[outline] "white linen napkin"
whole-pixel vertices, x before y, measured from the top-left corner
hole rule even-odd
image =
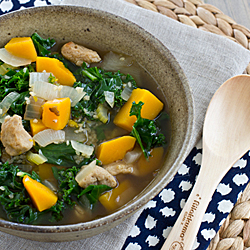
[[[217,88],[225,81],[231,77],[240,74],[244,71],[250,60],[250,52],[239,45],[226,38],[199,30],[182,24],[160,14],[133,5],[121,0],[62,0],[60,4],[84,6],[106,11],[125,18],[137,24],[152,34],[164,44],[172,53],[176,57],[188,79],[194,96],[195,106],[195,127],[192,139],[190,142],[190,151],[200,138],[206,110],[210,100]],[[139,211],[117,227],[99,235],[86,239],[73,242],[54,243],[38,242],[23,239],[0,232],[0,244],[2,250],[18,250],[22,249],[29,250],[52,250],[56,249],[99,250],[117,250],[121,249],[130,231],[137,219],[141,211]]]

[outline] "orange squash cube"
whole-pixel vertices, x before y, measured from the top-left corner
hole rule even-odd
[[[33,42],[31,38],[29,37],[14,37],[16,38],[12,38],[5,46],[5,48],[7,51],[15,56],[32,60],[32,62],[36,61],[37,57],[37,53]]]
[[[64,128],[67,124],[70,118],[71,107],[71,103],[70,98],[66,97],[68,98],[60,98],[45,102],[43,106],[42,121],[43,124],[48,128],[50,128],[56,130],[60,130]]]
[[[156,170],[160,168],[161,166],[162,160],[163,162],[164,148],[162,147],[156,147],[158,148],[153,148],[150,153],[151,155],[150,157],[149,155],[148,161],[143,154],[138,161],[138,166],[139,176],[144,176],[148,174],[152,173]]]
[[[72,72],[67,69],[62,62],[57,59],[53,58],[45,57],[37,57],[36,64],[36,68],[37,72],[43,72],[44,70],[51,73],[57,78],[59,83],[62,85],[73,86],[73,85],[76,80],[76,79],[72,73]]]
[[[40,212],[50,208],[51,207],[56,204],[58,198],[54,193],[54,192],[47,187],[41,183],[31,178],[27,175],[25,175],[22,180],[25,188],[27,191],[34,205]]]
[[[125,155],[128,151],[132,150],[135,144],[136,140],[134,137],[130,136],[123,136],[102,143],[98,146],[96,154],[98,160],[100,160],[104,165],[107,164],[123,159]]]
[[[131,131],[132,131],[133,124],[134,124],[136,120],[136,116],[130,116],[130,112],[132,105],[133,102],[138,103],[141,101],[144,103],[141,110],[141,117],[144,118],[152,120],[156,117],[163,108],[163,103],[154,95],[149,91],[145,89],[142,89],[138,88],[133,90],[131,95],[127,102],[125,103],[117,114],[114,119],[114,124],[126,130]]]
[[[39,132],[43,131],[44,130],[48,128],[43,124],[42,120],[38,119],[33,119],[31,120],[30,121],[30,125],[32,136],[33,136]]]
[[[133,198],[135,194],[135,190],[131,182],[127,179],[126,179],[121,182],[120,182],[118,186],[111,190],[101,195],[99,198],[100,203],[110,212],[120,207]]]

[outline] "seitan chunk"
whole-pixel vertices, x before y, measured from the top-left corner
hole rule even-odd
[[[130,174],[134,173],[134,164],[127,164],[123,161],[117,161],[119,162],[114,162],[103,166],[103,168],[107,170],[110,174],[116,176],[114,175],[123,174]]]
[[[94,51],[83,46],[76,44],[73,42],[69,42],[65,44],[64,44],[62,48],[61,47],[61,52],[64,57],[78,66],[82,66],[83,61],[84,62],[88,64],[93,63],[95,63],[101,61],[101,59],[97,52]]]
[[[6,117],[2,125],[1,132],[1,139],[3,146],[4,146],[7,153],[12,156],[16,156],[28,151],[29,150],[33,147],[33,140],[29,133],[25,130],[22,124],[22,119],[19,115],[15,115],[12,117]]]
[[[98,184],[105,185],[112,187],[115,187],[117,184],[116,180],[108,171],[101,167],[97,166],[96,166],[94,170],[83,179],[81,181],[79,184],[82,188],[85,188],[92,184],[95,185],[100,185]]]

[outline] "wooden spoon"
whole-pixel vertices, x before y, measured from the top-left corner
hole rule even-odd
[[[220,181],[237,160],[241,158],[250,148],[250,76],[246,75],[240,75],[227,80],[217,91],[213,97],[208,107],[204,123],[203,132],[203,144],[202,165],[197,179],[189,198],[169,235],[161,250],[187,250],[192,249],[193,244],[199,229],[202,219],[213,194]]]

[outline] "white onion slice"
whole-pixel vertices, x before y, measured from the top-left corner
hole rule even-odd
[[[96,166],[96,160],[93,160],[92,162],[87,165],[82,166],[81,170],[78,172],[75,178],[75,179],[81,187],[81,183],[83,179],[87,176],[93,171],[94,171],[94,170]]]
[[[59,94],[60,98],[69,97],[71,101],[71,105],[72,107],[76,105],[86,94],[86,92],[84,92],[82,88],[78,88],[78,89],[68,86],[62,86],[62,87],[59,92]]]
[[[125,67],[130,67],[133,63],[133,62],[132,58],[128,56],[124,57],[125,56],[120,56],[120,55],[113,52],[106,53],[103,59],[102,66],[101,66],[104,70],[111,71],[116,71],[120,70]]]
[[[58,86],[52,84],[47,82],[41,81],[38,81],[34,82],[32,89],[33,94],[38,97],[42,98],[46,100],[51,100],[59,98],[59,93]]]
[[[45,102],[45,100],[41,98],[37,97],[30,96],[29,101],[30,102],[26,105],[26,109],[24,115],[24,119],[26,120],[37,119],[41,119],[42,111],[42,106]]]
[[[89,146],[85,144],[83,144],[73,140],[71,140],[71,144],[73,148],[74,149],[78,152],[80,152],[84,157],[88,158],[93,154],[94,148],[93,146]]]
[[[130,151],[128,151],[125,155],[123,159],[126,164],[130,164],[133,163],[139,159],[142,154],[142,152],[140,148],[135,148],[134,150]]]
[[[115,107],[114,106],[115,97],[114,92],[108,91],[104,91],[104,94],[106,102],[110,105],[111,108]]]
[[[0,116],[4,116],[7,112],[9,109],[11,105],[20,95],[20,94],[14,91],[15,92],[11,92],[6,96],[4,98],[1,102],[0,105]]]
[[[53,73],[41,72],[30,72],[29,75],[29,86],[31,87],[33,86],[35,82],[40,81],[45,82],[49,82],[50,73],[51,74]]]
[[[25,58],[23,58],[15,56],[7,51],[5,48],[0,48],[0,59],[4,62],[12,66],[17,67],[23,66],[31,64],[32,60]]]
[[[5,75],[9,70],[10,69],[14,69],[17,67],[14,67],[11,65],[4,63],[0,66],[0,73],[1,75]]]
[[[10,115],[5,114],[4,116],[0,116],[0,123],[3,123],[6,117]]]
[[[128,100],[132,93],[133,89],[132,84],[129,82],[128,82],[125,87],[121,93],[121,98],[126,101]]]
[[[108,53],[104,55],[103,60],[100,66],[102,68],[107,71],[119,71],[126,75],[126,74],[130,74],[136,81],[136,82],[141,84],[142,83],[140,70],[138,64],[134,62],[132,57],[124,55],[122,55],[122,56],[113,52],[108,52]]]
[[[65,132],[61,130],[46,129],[34,135],[33,139],[42,147],[44,147],[50,144],[55,143],[59,143],[65,141]]]

